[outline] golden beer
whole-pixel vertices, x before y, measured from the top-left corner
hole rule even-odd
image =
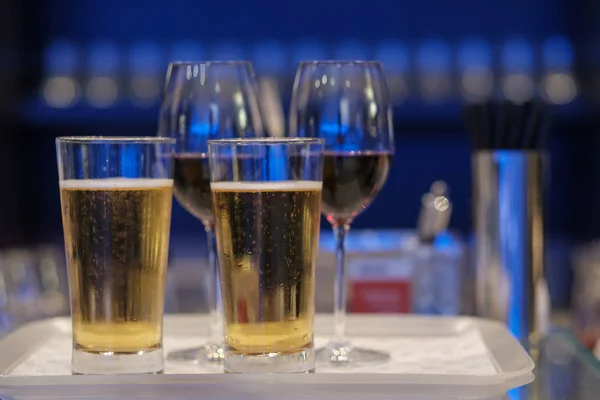
[[[226,347],[229,353],[242,355],[277,354],[290,354],[308,350],[313,351],[313,335],[315,274],[320,220],[322,183],[310,181],[283,181],[279,182],[212,182],[211,186],[225,322]]]
[[[173,184],[170,179],[143,179],[112,178],[85,180],[64,180],[60,182],[60,189],[65,245],[71,292],[74,349],[90,353],[137,354],[161,348],[166,276]]]

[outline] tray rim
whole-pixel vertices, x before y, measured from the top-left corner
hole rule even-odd
[[[37,321],[27,324],[16,330],[0,341],[0,390],[6,388],[34,390],[44,388],[74,388],[83,385],[120,386],[124,385],[139,388],[157,384],[211,387],[226,385],[235,393],[236,388],[243,390],[254,384],[263,387],[267,384],[301,385],[304,394],[310,385],[321,392],[326,385],[344,386],[352,394],[369,388],[390,385],[395,387],[402,385],[404,393],[405,386],[444,388],[453,392],[462,391],[495,394],[530,383],[533,379],[534,363],[516,339],[498,322],[470,316],[448,317],[436,317],[390,314],[350,314],[348,318],[348,325],[355,328],[352,336],[360,336],[361,329],[366,332],[375,320],[385,329],[378,329],[379,333],[401,329],[410,334],[412,326],[440,326],[445,324],[454,328],[450,333],[457,333],[467,329],[493,329],[505,335],[504,339],[515,349],[519,349],[528,362],[526,367],[511,371],[502,371],[496,361],[498,373],[494,375],[424,375],[412,374],[322,373],[311,375],[278,375],[276,380],[270,375],[196,374],[170,374],[150,376],[131,375],[113,376],[74,376],[70,375],[29,377],[6,375],[54,334],[70,332],[70,317],[61,317]],[[195,314],[171,314],[165,316],[165,334],[176,335],[188,332],[191,326],[202,332],[206,316]],[[326,334],[332,324],[330,315],[318,314],[315,321],[315,331]],[[424,332],[416,329],[412,333]]]
[[[135,382],[129,376],[111,376],[109,380],[101,376],[60,376],[56,377],[46,376],[38,382],[24,384],[28,377],[14,377],[11,383],[0,382],[0,394],[14,396],[26,396],[46,398],[54,393],[68,393],[70,398],[77,398],[81,396],[99,398],[98,393],[102,393],[107,396],[142,396],[146,397],[150,394],[162,398],[167,396],[197,395],[200,389],[204,398],[230,398],[235,395],[251,399],[253,394],[265,399],[278,399],[290,395],[294,396],[302,392],[302,397],[311,396],[317,398],[333,397],[348,398],[348,396],[373,397],[380,395],[392,395],[398,399],[415,396],[436,396],[456,398],[462,396],[470,398],[487,398],[493,396],[502,396],[509,390],[529,384],[535,379],[532,372],[518,378],[505,382],[509,385],[485,384],[464,386],[443,384],[391,382],[388,377],[395,374],[358,374],[346,377],[343,381],[329,379],[334,375],[338,378],[343,374],[297,375],[291,375],[283,379],[278,374],[277,379],[268,375],[187,374],[177,375],[158,375],[143,379],[136,375]],[[264,388],[285,387],[286,393],[276,392]],[[327,393],[329,389],[334,393]]]

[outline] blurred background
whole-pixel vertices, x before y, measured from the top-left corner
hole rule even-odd
[[[2,193],[0,197],[0,245],[5,274],[0,284],[0,307],[7,309],[13,295],[27,299],[30,293],[54,293],[64,290],[62,236],[54,142],[56,135],[155,135],[163,80],[169,60],[247,59],[253,62],[258,76],[265,125],[270,135],[284,135],[295,64],[301,59],[376,59],[383,62],[395,108],[396,154],[387,184],[374,204],[353,223],[354,241],[348,247],[390,255],[397,261],[416,226],[423,196],[435,180],[445,181],[452,206],[449,233],[436,243],[457,253],[463,269],[454,273],[458,282],[469,282],[468,263],[472,226],[471,150],[461,115],[461,106],[466,102],[502,97],[519,103],[537,97],[554,107],[546,199],[547,273],[554,308],[569,308],[575,258],[596,265],[594,240],[600,236],[600,113],[600,3],[594,0],[508,0],[492,3],[478,0],[401,2],[396,0],[346,1],[305,0],[301,2],[261,1],[200,2],[189,0],[153,1],[82,0],[78,1],[3,0],[0,16],[0,170]],[[174,202],[172,254],[195,277],[203,260],[204,233],[201,224]],[[190,307],[172,304],[172,310],[196,309],[203,298],[192,282],[187,290]],[[393,276],[410,281],[410,262],[394,268]],[[57,300],[56,308],[68,312],[67,302]],[[469,312],[467,301],[452,312]],[[353,269],[355,277],[364,275],[360,266]],[[354,310],[370,310],[363,301]],[[323,251],[327,252],[329,240],[325,233]],[[323,232],[330,232],[329,224],[322,223]],[[410,311],[410,306],[399,306],[398,311]],[[171,281],[188,281],[185,275]]]

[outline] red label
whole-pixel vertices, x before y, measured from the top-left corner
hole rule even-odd
[[[408,313],[410,309],[410,286],[409,282],[403,281],[363,281],[352,283],[352,300],[350,306],[351,312],[364,313]]]

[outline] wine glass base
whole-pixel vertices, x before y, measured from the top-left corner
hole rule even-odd
[[[386,363],[390,360],[390,355],[385,352],[357,347],[353,347],[350,343],[345,342],[343,343],[330,343],[325,347],[317,350],[316,358],[318,363],[325,363],[331,366],[342,366],[355,367],[369,365],[374,365]]]
[[[207,365],[222,365],[224,358],[224,349],[222,344],[206,344],[205,346],[176,351],[169,353],[167,357],[167,361],[186,362]]]

